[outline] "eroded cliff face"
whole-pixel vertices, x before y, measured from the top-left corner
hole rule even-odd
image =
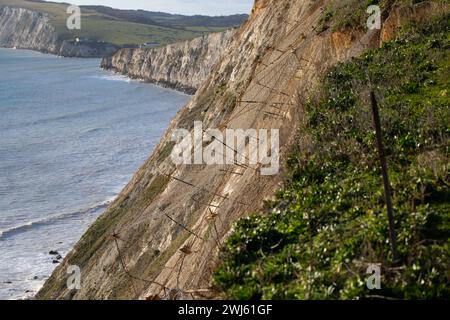
[[[90,58],[94,58],[105,57],[110,56],[116,52],[119,48],[118,46],[108,43],[104,42],[91,42],[85,43],[73,41],[64,40],[61,44],[57,53],[59,55],[65,57]]]
[[[2,7],[4,8],[0,8],[0,46],[12,48],[32,49],[44,52],[55,53],[58,51],[59,47],[56,34],[54,28],[50,23],[48,15],[41,13],[19,8]]]
[[[293,0],[257,0],[251,18],[235,33],[235,38],[224,51],[221,58],[191,101],[176,115],[162,140],[150,158],[139,170],[128,185],[107,211],[93,225],[53,274],[38,295],[38,299],[109,299],[132,298],[148,299],[163,298],[167,299],[217,297],[210,280],[218,258],[218,251],[238,218],[262,208],[264,200],[270,197],[280,184],[282,173],[268,177],[260,174],[260,166],[232,164],[228,165],[175,165],[169,156],[174,146],[171,137],[174,129],[183,128],[193,131],[194,121],[202,121],[204,128],[233,129],[280,129],[281,163],[285,159],[291,143],[297,136],[307,98],[312,95],[320,78],[331,65],[358,55],[369,47],[379,45],[380,31],[334,33],[330,30],[319,34],[316,30],[328,1]],[[72,265],[80,266],[82,273],[82,285],[79,291],[69,291],[66,286],[67,268]],[[304,141],[306,153],[308,143]]]
[[[155,48],[127,49],[121,49],[111,57],[104,58],[101,64],[102,68],[115,71],[136,79],[141,79],[153,83],[176,89],[188,93],[194,93],[206,79],[213,66],[217,63],[225,49],[229,47],[236,31],[234,30],[228,30],[228,31],[206,35],[192,40]]]
[[[119,47],[106,43],[78,43],[74,41],[60,40],[48,14],[43,13],[20,8],[4,7],[0,7],[0,47],[35,50],[41,52],[54,54],[67,57],[100,57],[113,54]]]

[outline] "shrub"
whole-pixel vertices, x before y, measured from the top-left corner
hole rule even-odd
[[[357,299],[384,298],[415,299],[450,299],[450,252],[449,115],[449,18],[448,14],[443,19],[422,27],[417,27],[399,40],[385,44],[382,48],[366,52],[362,57],[333,67],[324,79],[319,96],[308,100],[306,115],[301,131],[313,142],[307,153],[292,152],[287,162],[288,174],[285,187],[276,193],[276,200],[268,202],[266,214],[256,214],[238,221],[221,255],[221,263],[215,274],[215,281],[226,297],[237,299]],[[371,89],[375,90],[379,103],[393,194],[394,212],[400,262],[393,265],[388,236],[388,226],[383,194],[383,188],[367,96]],[[371,291],[365,286],[367,266],[372,263],[380,263],[382,267],[382,290]],[[297,146],[292,150],[303,150],[302,146]]]

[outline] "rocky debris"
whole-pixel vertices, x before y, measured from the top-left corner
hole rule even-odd
[[[49,255],[53,256],[53,264],[57,264],[60,263],[63,258],[61,254],[57,251],[55,250],[51,250],[49,253]]]
[[[182,246],[184,247],[180,248],[180,252],[184,253],[184,254],[188,255],[192,254],[192,248],[190,246],[186,245],[187,246]]]

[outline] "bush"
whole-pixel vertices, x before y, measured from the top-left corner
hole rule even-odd
[[[307,148],[296,146],[294,150],[311,150],[306,153],[292,152],[287,163],[289,173],[285,188],[277,193],[275,200],[267,204],[268,213],[253,215],[238,222],[221,255],[221,264],[215,274],[215,281],[226,297],[236,299],[359,299],[382,298],[417,299],[450,299],[450,245],[449,116],[449,15],[427,26],[417,27],[400,40],[385,44],[382,48],[367,52],[361,57],[332,68],[324,79],[320,95],[308,100],[306,118],[300,131],[308,135],[312,145]],[[395,222],[400,262],[393,265],[388,236],[388,225],[384,200],[384,192],[376,147],[368,94],[374,87],[379,103],[393,194]],[[382,267],[382,289],[373,291],[366,289],[367,265],[378,262]]]

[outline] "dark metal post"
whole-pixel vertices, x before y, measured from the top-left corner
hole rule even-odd
[[[388,172],[386,157],[382,137],[381,123],[379,113],[378,105],[375,94],[372,90],[370,93],[372,109],[374,126],[376,131],[377,145],[378,150],[380,159],[384,184],[386,207],[387,205],[387,212],[389,223],[389,233],[391,248],[393,256],[393,260],[394,264],[398,261],[398,256],[396,242],[396,236],[394,223],[393,208],[391,196],[391,189]]]

